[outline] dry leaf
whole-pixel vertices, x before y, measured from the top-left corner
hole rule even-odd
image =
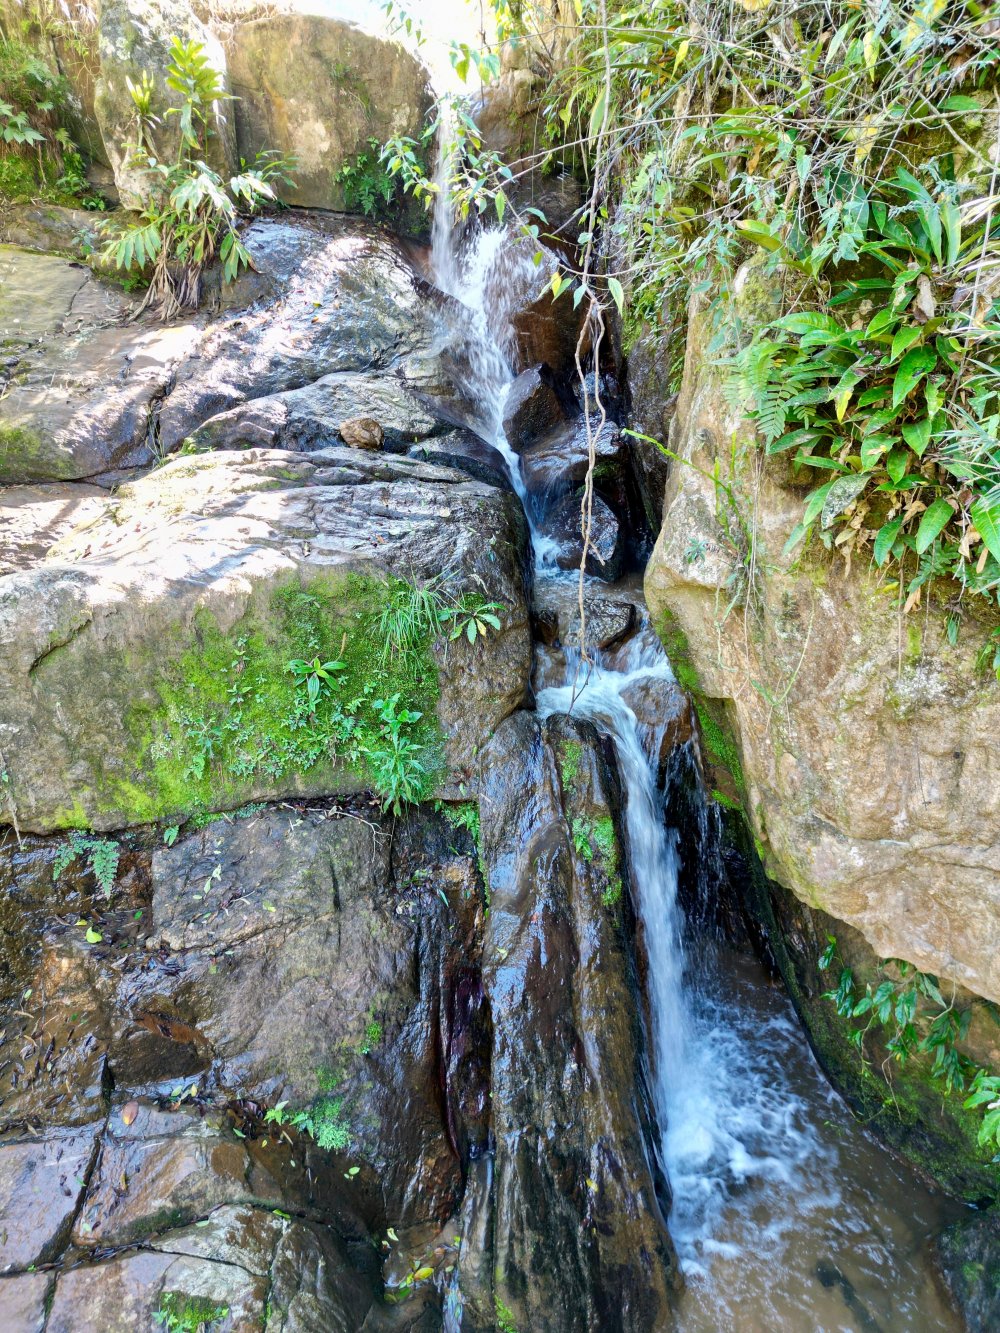
[[[132,1100],[125,1105],[122,1111],[122,1121],[126,1126],[130,1126],[135,1120],[138,1114],[139,1106],[138,1101]]]

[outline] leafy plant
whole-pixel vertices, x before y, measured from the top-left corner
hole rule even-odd
[[[286,1101],[280,1101],[265,1113],[264,1123],[288,1124],[312,1137],[321,1149],[341,1152],[349,1146],[351,1136],[349,1126],[342,1115],[342,1098],[322,1096],[315,1100],[311,1107],[288,1113]]]
[[[326,693],[336,684],[336,674],[346,670],[346,663],[340,660],[322,662],[316,657],[309,661],[298,659],[290,661],[287,668],[295,677],[295,684],[300,687],[305,686],[310,705],[314,707],[321,695]]]
[[[53,881],[57,881],[72,862],[81,857],[85,858],[90,869],[102,890],[110,898],[117,873],[120,856],[120,845],[112,839],[102,839],[74,830],[70,835],[68,842],[59,848],[53,863]]]
[[[449,638],[453,641],[465,635],[469,643],[475,643],[478,638],[486,637],[490,630],[497,631],[501,630],[501,623],[497,614],[505,609],[501,604],[486,601],[477,595],[467,595],[455,606],[445,608],[440,615],[441,623],[450,623],[451,627]]]
[[[380,745],[369,750],[369,761],[377,788],[383,795],[385,808],[391,808],[397,816],[401,813],[403,803],[417,802],[425,797],[433,783],[434,773],[429,767],[426,750],[408,734],[408,729],[422,718],[421,712],[401,706],[399,692],[387,698],[375,700],[372,705],[379,722]]]
[[[150,199],[137,217],[128,222],[108,221],[103,259],[119,270],[141,273],[149,280],[148,290],[139,310],[156,303],[164,320],[199,304],[203,271],[217,257],[221,261],[224,281],[232,282],[244,268],[252,267],[252,260],[239,232],[240,208],[252,214],[264,204],[275,201],[274,183],[291,181],[292,161],[272,152],[259,153],[252,166],[242,163],[240,173],[226,180],[205,161],[213,134],[213,107],[229,97],[200,43],[173,39],[165,82],[182,97],[182,106],[167,108],[164,117],[176,117],[179,123],[178,152],[172,164],[161,161],[150,146],[153,129],[158,122],[152,107],[153,84],[148,75],[128,88],[135,108],[135,142],[124,146],[129,164],[150,178]]]
[[[891,1057],[901,1066],[917,1055],[930,1058],[930,1076],[940,1082],[946,1094],[961,1094],[969,1085],[970,1093],[963,1103],[968,1109],[986,1105],[988,1112],[979,1129],[979,1143],[994,1147],[1000,1162],[1000,1115],[992,1115],[998,1108],[990,1104],[1000,1096],[1000,1078],[974,1064],[958,1047],[967,1035],[972,1014],[971,1007],[957,1007],[953,998],[946,1001],[937,978],[900,959],[885,959],[880,965],[883,976],[876,986],[869,982],[860,994],[852,969],[841,963],[836,987],[822,996],[834,1004],[839,1015],[847,1020],[864,1019],[863,1025],[850,1027],[849,1039],[864,1059],[864,1039],[874,1027],[887,1034],[886,1047]],[[827,935],[827,945],[817,963],[821,971],[828,971],[840,957],[835,936]]]
[[[188,1296],[180,1292],[163,1292],[159,1307],[153,1314],[154,1323],[172,1333],[207,1333],[207,1329],[214,1323],[225,1319],[229,1313],[229,1307],[215,1305],[205,1298]]]
[[[348,210],[360,210],[365,216],[376,217],[390,216],[399,200],[398,182],[383,167],[380,156],[381,147],[377,138],[370,138],[368,151],[359,152],[352,161],[344,164],[337,173],[336,180],[342,187],[345,204]]]
[[[938,199],[901,167],[884,199],[864,206],[858,224],[857,256],[872,260],[876,275],[842,281],[825,310],[800,310],[777,319],[736,358],[737,378],[770,454],[790,453],[796,469],[821,469],[828,477],[810,492],[788,547],[817,530],[824,542],[846,553],[870,547],[876,563],[912,561],[906,609],[918,605],[924,583],[945,574],[971,590],[991,596],[1000,577],[1000,312],[995,303],[975,311],[972,282],[983,257],[1000,256],[1000,225],[988,221],[963,230],[963,210],[946,192]]]

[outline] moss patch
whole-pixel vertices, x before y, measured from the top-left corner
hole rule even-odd
[[[415,794],[425,797],[434,785],[441,765],[441,739],[435,716],[439,691],[437,669],[426,637],[405,651],[387,652],[377,633],[378,612],[386,594],[387,580],[353,574],[284,585],[273,591],[262,606],[252,606],[232,628],[223,630],[208,611],[197,614],[193,640],[171,652],[158,643],[156,663],[130,662],[127,669],[153,676],[159,705],[133,704],[124,717],[132,739],[137,781],[118,779],[111,782],[113,802],[143,821],[239,806],[258,788],[322,768],[340,772],[389,795],[394,761],[419,762]],[[292,661],[338,663],[314,700],[289,666]],[[385,720],[385,703],[398,696],[395,712],[406,711],[411,719],[393,725]]]

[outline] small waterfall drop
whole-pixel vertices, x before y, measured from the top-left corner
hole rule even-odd
[[[657,774],[661,736],[647,732],[628,703],[629,687],[674,681],[665,652],[644,617],[642,628],[624,647],[586,663],[568,648],[563,682],[540,690],[535,703],[542,716],[567,712],[591,720],[615,745],[624,789],[631,876],[648,963],[653,1089],[660,1132],[659,1155],[673,1195],[668,1226],[688,1285],[677,1312],[680,1333],[746,1329],[750,1333],[891,1333],[951,1333],[955,1328],[919,1247],[935,1224],[924,1188],[863,1134],[817,1068],[788,998],[766,982],[758,964],[702,936],[693,950],[677,891],[681,859],[692,854],[669,823]],[[447,189],[451,166],[444,151],[438,162],[432,265],[435,282],[453,301],[446,336],[459,346],[469,379],[462,387],[475,406],[479,431],[503,456],[531,527],[535,576],[560,586],[568,603],[575,600],[577,575],[554,569],[553,544],[528,502],[519,460],[503,433],[504,402],[514,377],[514,315],[544,289],[548,271],[504,226],[456,225]],[[445,1309],[445,1333],[461,1329],[461,1296],[454,1284]],[[607,587],[588,577],[590,589]]]

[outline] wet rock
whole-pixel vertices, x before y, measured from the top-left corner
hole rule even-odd
[[[592,500],[591,533],[586,565],[587,572],[608,582],[615,582],[622,574],[625,551],[624,535],[613,509],[595,493]],[[546,531],[558,544],[557,563],[560,568],[568,570],[579,567],[583,552],[580,497],[570,494],[555,505],[546,516]]]
[[[0,252],[0,325],[13,353],[8,389],[0,403],[0,484],[93,477],[148,464],[175,448],[205,421],[249,400],[305,386],[335,371],[380,375],[426,347],[428,333],[414,272],[398,246],[372,227],[333,218],[297,217],[257,219],[243,235],[257,267],[220,292],[214,305],[167,327],[150,315],[130,321],[138,301],[66,259],[11,250]],[[366,404],[340,400],[339,417],[357,416]]]
[[[356,447],[402,452],[412,443],[440,433],[447,428],[428,412],[421,402],[394,378],[334,373],[302,388],[259,398],[211,418],[190,435],[190,443],[197,448],[231,449],[253,447],[306,451],[343,443]],[[381,434],[381,443],[361,443],[361,439],[376,440]],[[352,438],[344,436],[345,425]]]
[[[347,444],[353,447],[375,450],[382,449],[385,439],[385,432],[379,421],[373,418],[361,416],[347,419],[340,423],[339,432],[341,439]]]
[[[420,60],[385,32],[362,27],[356,10],[350,19],[273,12],[252,23],[234,24],[228,47],[231,80],[236,94],[235,113],[240,154],[250,161],[262,150],[277,150],[296,159],[293,187],[279,187],[279,198],[297,206],[360,211],[358,199],[345,193],[344,167],[356,168],[359,155],[372,161],[371,139],[381,144],[397,133],[419,139],[432,100],[426,70]]]
[[[250,1161],[245,1144],[224,1129],[223,1121],[215,1114],[204,1116],[183,1110],[161,1111],[146,1105],[136,1105],[135,1119],[126,1124],[119,1108],[111,1115],[85,1201],[73,1231],[74,1244],[84,1247],[116,1245],[142,1239],[152,1233],[195,1220],[221,1204],[259,1200],[279,1207],[284,1197],[276,1181],[256,1181],[256,1191],[250,1187]]]
[[[64,255],[79,259],[86,251],[96,248],[98,238],[93,211],[50,204],[16,204],[6,206],[4,215],[0,220],[0,243],[18,247],[25,250]]]
[[[505,460],[498,450],[471,431],[459,429],[413,445],[407,451],[410,457],[435,464],[458,469],[480,482],[509,491],[514,489]]]
[[[589,651],[606,651],[622,642],[632,634],[638,623],[637,603],[629,595],[628,588],[605,596],[588,584],[584,591],[585,640]],[[579,642],[580,616],[577,587],[568,587],[564,581],[538,579],[535,590],[535,613],[543,622],[543,641],[548,645],[577,646]]]
[[[56,1259],[65,1244],[93,1162],[100,1124],[78,1130],[52,1130],[43,1140],[0,1138],[0,1272],[22,1269]]]
[[[570,299],[554,299],[548,288],[515,313],[512,320],[518,357],[518,366],[522,369],[540,364],[546,365],[560,382],[568,384],[577,377],[576,360],[578,348],[581,362],[585,364],[590,351],[590,332],[585,330],[587,308],[585,302],[574,308]]]
[[[968,1333],[988,1333],[1000,1326],[1000,1213],[995,1209],[966,1218],[946,1229],[937,1240],[938,1255],[947,1284],[960,1310]]]
[[[503,606],[502,629],[482,644],[440,643],[435,649],[438,670],[437,711],[450,767],[445,779],[455,785],[472,780],[476,747],[525,696],[530,668],[530,639],[522,573],[523,515],[514,497],[453,470],[340,446],[297,457],[281,451],[221,452],[179,459],[118,492],[103,518],[64,542],[41,567],[0,579],[0,643],[5,664],[0,739],[20,828],[42,831],[65,824],[67,811],[92,828],[116,828],[179,812],[177,788],[166,781],[149,748],[163,728],[163,680],[211,624],[235,639],[264,623],[275,633],[273,598],[291,580],[344,588],[345,614],[352,614],[347,577],[384,571],[419,582],[452,570],[454,596],[469,591]],[[324,759],[303,773],[289,770],[283,778],[216,774],[213,796],[232,784],[231,804],[294,792],[326,793],[358,789],[356,770]],[[191,787],[183,802],[205,803]],[[198,781],[193,769],[181,784]]]
[[[676,384],[672,385],[672,365],[678,354],[677,341],[669,334],[657,336],[647,333],[640,337],[627,358],[627,379],[630,401],[629,426],[639,434],[648,436],[649,440],[630,438],[627,445],[647,520],[654,535],[658,532],[662,521],[665,489],[670,467],[669,459],[651,440],[666,444],[672,419],[677,406]]]
[[[152,151],[163,162],[175,161],[181,144],[180,116],[164,114],[168,108],[180,109],[182,102],[181,94],[166,82],[172,40],[197,42],[207,65],[227,88],[225,55],[218,39],[182,0],[101,0],[98,45],[100,64],[94,104],[99,129],[124,207],[139,208],[152,194],[154,177],[131,162],[134,155],[125,148],[135,140],[135,107],[128,83],[139,83],[145,73],[154,82],[153,105],[158,117],[146,130]],[[230,102],[222,100],[213,104],[213,132],[206,155],[211,166],[225,176],[235,173],[239,164]]]
[[[0,576],[31,567],[40,562],[53,544],[76,527],[103,511],[106,492],[98,487],[85,484],[56,484],[13,486],[0,489]]]
[[[559,1333],[588,1328],[640,1330],[671,1327],[669,1282],[676,1269],[644,1142],[653,1125],[643,1084],[640,1021],[624,934],[625,868],[616,830],[620,798],[616,777],[591,726],[556,718],[544,724],[521,712],[500,727],[486,751],[481,799],[482,847],[490,877],[491,909],[484,949],[484,978],[493,1013],[493,1110],[496,1147],[493,1238],[496,1301],[507,1307],[516,1326]],[[589,860],[576,847],[584,833],[593,838]]]
[[[137,1252],[98,1264],[82,1265],[59,1274],[46,1330],[50,1333],[77,1333],[90,1329],[121,1333],[155,1327],[154,1316],[163,1310],[179,1316],[188,1311],[200,1322],[214,1314],[220,1322],[212,1327],[246,1333],[261,1329],[264,1323],[268,1281],[237,1266],[154,1252]]]
[[[0,1278],[0,1309],[3,1313],[4,1326],[8,1333],[43,1333],[46,1321],[49,1295],[54,1280],[50,1273],[33,1273],[7,1278]]]
[[[554,492],[568,489],[584,480],[588,469],[589,451],[585,422],[581,420],[563,423],[544,438],[521,450],[521,468],[526,488],[530,494],[544,497]],[[622,438],[618,427],[608,421],[601,430],[596,419],[592,427],[595,450],[595,485],[602,490],[612,486],[620,488],[622,480],[621,472],[624,455]]]
[[[543,365],[522,372],[509,387],[504,409],[503,424],[504,433],[511,448],[519,453],[534,441],[550,432],[565,420],[562,404],[551,383],[551,377]]]
[[[690,702],[682,689],[674,682],[654,677],[648,677],[631,682],[622,692],[622,697],[635,714],[640,728],[640,733],[649,753],[658,755],[659,773],[662,780],[671,753],[679,746],[689,743],[695,735],[693,710]]]

